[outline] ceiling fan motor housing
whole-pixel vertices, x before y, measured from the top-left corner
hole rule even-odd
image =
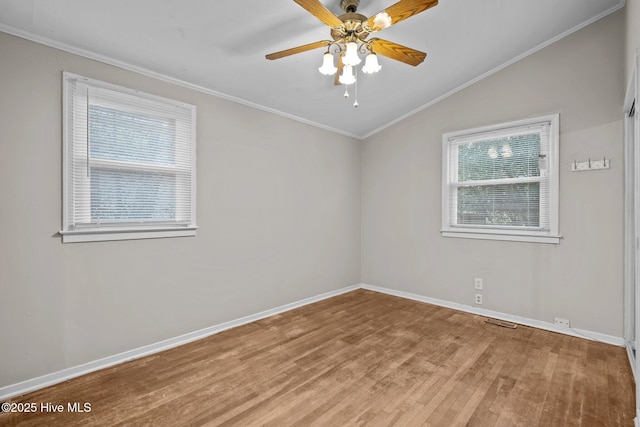
[[[357,39],[364,40],[368,37],[369,33],[363,28],[362,23],[368,20],[366,16],[356,13],[349,12],[337,17],[344,23],[342,28],[335,28],[331,30],[331,35],[335,41],[346,39],[353,40]]]

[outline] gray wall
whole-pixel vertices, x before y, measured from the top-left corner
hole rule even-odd
[[[360,170],[359,143],[355,140],[287,119],[0,33],[0,322],[0,387],[108,356],[360,282]],[[55,235],[61,225],[61,74],[64,70],[197,105],[197,217],[199,229],[196,237],[118,242],[63,244]]]
[[[473,306],[474,277],[484,278],[484,308],[549,322],[555,317],[568,318],[574,327],[622,337],[623,164],[622,109],[624,94],[624,11],[619,11],[547,47],[366,140],[362,148],[362,282]],[[445,238],[440,236],[441,216],[441,138],[443,133],[546,114],[560,112],[560,231],[564,238],[559,245]],[[570,162],[604,157],[612,159],[610,170],[579,173],[570,172]]]

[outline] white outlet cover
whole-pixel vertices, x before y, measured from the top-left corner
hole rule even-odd
[[[568,319],[561,318],[555,317],[554,320],[554,324],[558,326],[570,328],[570,323]]]
[[[481,278],[475,278],[474,281],[475,289],[480,290],[484,289],[483,288],[483,279]]]

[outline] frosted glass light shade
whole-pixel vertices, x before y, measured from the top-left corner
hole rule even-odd
[[[337,69],[334,65],[333,59],[333,55],[328,52],[324,54],[322,66],[318,68],[319,72],[324,75],[333,75],[336,73]]]
[[[373,73],[377,73],[381,68],[377,60],[377,55],[373,53],[370,53],[366,58],[365,64],[362,69],[363,72],[367,74]]]
[[[357,51],[358,47],[356,42],[349,42],[346,46],[346,50],[345,54],[343,58],[343,63],[346,65],[355,66],[359,64],[361,60],[358,56]]]
[[[356,79],[354,74],[353,71],[353,67],[350,65],[345,65],[343,69],[342,73],[339,77],[339,83],[346,85],[349,85],[355,83]]]
[[[383,12],[377,14],[374,19],[374,23],[373,28],[377,30],[378,31],[385,28],[389,27],[392,23],[392,19],[391,17],[387,12],[383,11]]]

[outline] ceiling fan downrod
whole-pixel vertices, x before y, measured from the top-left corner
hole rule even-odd
[[[355,13],[359,4],[359,0],[341,0],[341,7],[345,12],[350,13]]]

